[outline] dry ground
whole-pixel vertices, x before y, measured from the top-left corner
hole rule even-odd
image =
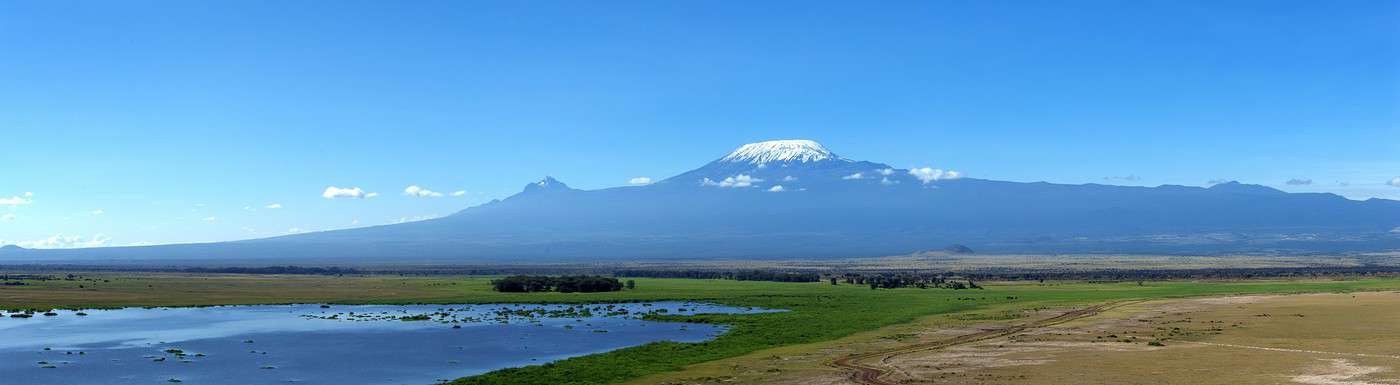
[[[896,383],[921,384],[1277,384],[1366,385],[1400,384],[1400,292],[1372,292],[1364,293],[1226,297],[1153,301],[1123,306],[1098,315],[1050,327],[1032,329],[1016,335],[937,350],[876,357],[865,362],[885,365],[893,371],[883,379]],[[759,383],[816,385],[853,383],[846,372],[824,365],[833,358],[852,353],[884,350],[1053,316],[1063,309],[1028,311],[1003,309],[936,317],[826,343],[788,347],[695,366],[684,371],[633,381],[637,384]]]

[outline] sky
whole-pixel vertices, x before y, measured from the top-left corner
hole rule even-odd
[[[861,2],[783,1],[412,1],[17,1],[0,2],[0,242],[35,247],[112,246],[232,240],[421,220],[508,196],[547,175],[584,190],[620,186],[638,177],[662,179],[700,166],[747,142],[794,138],[815,139],[843,157],[907,167],[953,168],[972,178],[1065,183],[1204,186],[1224,179],[1266,185],[1290,192],[1331,192],[1355,199],[1400,199],[1400,154],[1400,1],[921,1]]]

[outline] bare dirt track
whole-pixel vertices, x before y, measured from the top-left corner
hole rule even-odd
[[[1107,310],[1139,301],[1124,301],[1107,303],[1069,311],[1055,316],[1023,324],[1000,328],[990,329],[945,339],[880,351],[849,355],[832,361],[829,365],[853,371],[850,378],[857,383],[871,385],[896,385],[896,383],[884,380],[883,377],[892,372],[895,368],[889,365],[890,358],[906,354],[935,350],[997,338],[1009,336],[1031,329],[1051,326],[1095,315]],[[878,364],[863,363],[879,357]]]

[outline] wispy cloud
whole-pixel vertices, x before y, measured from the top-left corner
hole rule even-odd
[[[1124,176],[1109,176],[1103,177],[1103,180],[1112,182],[1113,181],[1133,182],[1137,182],[1141,180],[1140,176],[1134,175],[1126,175]]]
[[[1290,179],[1284,182],[1286,185],[1295,186],[1302,186],[1314,184],[1311,179],[1305,179],[1293,178],[1295,179]]]
[[[924,167],[922,168],[913,168],[908,171],[910,175],[915,177],[925,184],[941,180],[950,180],[962,178],[962,173],[957,171],[937,169],[928,167]]]
[[[467,195],[467,191],[463,190],[459,190],[452,193],[451,192],[451,196],[455,197],[459,197]]]
[[[887,176],[893,175],[896,171],[892,168],[887,168],[878,170],[877,171],[880,175]]]
[[[1396,187],[1400,187],[1400,177],[1395,177],[1387,182],[1386,184],[1390,186]]]
[[[753,177],[746,174],[741,174],[729,177],[717,182],[705,177],[701,182],[702,185],[709,186],[714,186],[724,188],[731,188],[752,187],[754,183],[762,182],[763,179]]]
[[[8,214],[0,215],[0,220],[7,221],[11,221],[15,219],[16,218],[13,214],[7,213]]]
[[[798,177],[792,176],[790,175],[783,178],[782,177],[782,181],[786,182],[790,182],[797,181],[798,179]]]
[[[273,203],[271,204],[265,205],[264,208],[269,209],[280,209],[284,207],[279,203]]]
[[[648,177],[637,177],[629,179],[628,183],[632,185],[647,185],[653,183],[652,179]]]
[[[101,209],[95,209],[97,210],[92,210],[90,213],[91,215],[96,216],[104,215],[105,213],[105,211]]]
[[[94,247],[102,247],[110,244],[112,238],[104,234],[99,233],[90,237],[86,237],[74,235],[56,235],[43,239],[27,241],[16,241],[0,240],[0,245],[9,244],[14,244],[24,248],[39,249],[75,248]]]
[[[1214,179],[1207,181],[1208,186],[1209,185],[1214,185],[1226,183],[1230,182],[1233,180],[1225,179]]]
[[[210,217],[205,217],[201,219],[202,221],[207,222],[214,222],[218,220],[218,218],[213,216],[208,216]]]
[[[403,194],[407,196],[418,197],[442,197],[444,194],[424,188],[417,185],[410,185],[404,189]]]
[[[840,179],[847,180],[856,180],[863,179],[864,177],[863,173],[858,172],[856,173],[844,176]]]
[[[887,177],[882,177],[880,183],[887,186],[896,184],[901,183],[897,180],[892,180]]]
[[[289,234],[295,234],[302,233],[305,231],[304,230],[298,227],[293,227],[287,230],[288,235]]]
[[[332,199],[346,198],[353,199],[361,199],[373,197],[379,195],[376,193],[367,193],[359,187],[347,188],[341,188],[334,186],[328,186],[322,194],[323,198]]]
[[[14,196],[7,198],[0,197],[0,206],[12,206],[27,205],[32,203],[32,199],[28,198],[32,197],[32,193],[25,192],[24,197]]]

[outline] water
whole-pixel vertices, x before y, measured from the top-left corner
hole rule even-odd
[[[698,342],[713,338],[725,330],[719,325],[654,322],[639,319],[640,313],[663,311],[667,314],[746,313],[766,311],[685,302],[661,302],[606,305],[365,305],[359,306],[277,305],[101,310],[86,310],[83,317],[72,311],[57,311],[58,315],[0,319],[0,378],[7,384],[168,384],[176,381],[191,384],[428,384],[503,368],[531,365],[657,341]],[[405,321],[400,318],[427,315],[429,320]]]

